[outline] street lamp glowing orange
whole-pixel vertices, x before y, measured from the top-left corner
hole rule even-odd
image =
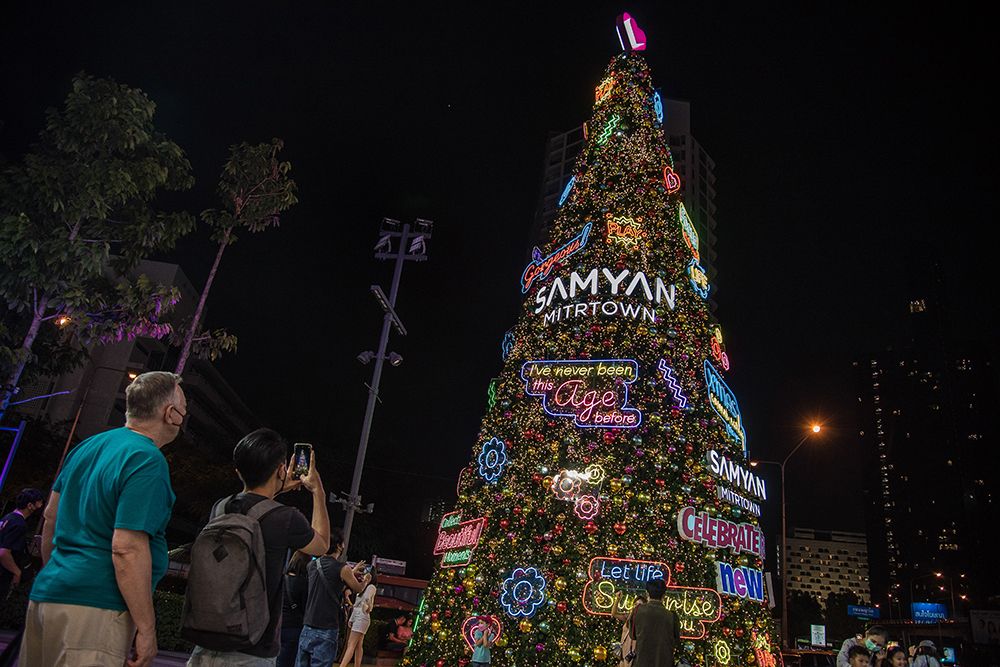
[[[61,315],[55,319],[55,324],[60,327],[64,327],[72,321],[70,317],[66,315]]]
[[[812,432],[815,434],[820,432],[822,428],[821,425],[817,424],[813,424],[811,428]]]

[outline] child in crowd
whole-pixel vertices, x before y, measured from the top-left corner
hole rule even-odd
[[[849,648],[847,655],[848,659],[848,663],[850,667],[870,667],[870,654],[866,648],[861,646],[853,646]]]
[[[493,629],[489,624],[487,618],[480,617],[479,622],[473,629],[473,633],[474,647],[471,664],[475,667],[484,667],[489,665],[491,661],[491,649],[496,639],[493,634]]]

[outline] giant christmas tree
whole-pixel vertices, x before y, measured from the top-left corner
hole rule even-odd
[[[613,59],[597,88],[585,146],[564,191],[547,246],[536,250],[519,283],[525,298],[521,317],[503,342],[503,370],[488,392],[487,409],[469,467],[459,475],[457,508],[442,519],[435,549],[441,560],[426,592],[403,665],[437,667],[468,664],[475,616],[488,615],[501,634],[493,653],[494,665],[613,665],[622,625],[611,613],[629,609],[650,578],[667,581],[666,605],[679,613],[683,640],[677,657],[694,666],[771,666],[781,663],[762,573],[765,548],[757,520],[767,490],[747,465],[745,434],[737,401],[725,378],[730,366],[719,328],[708,311],[708,278],[699,263],[699,238],[686,212],[662,125],[664,105],[637,47],[635,24],[625,15],[618,26],[627,50]]]

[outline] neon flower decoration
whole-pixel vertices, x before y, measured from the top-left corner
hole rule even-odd
[[[492,615],[481,615],[477,616],[471,616],[464,621],[462,627],[462,635],[470,650],[474,650],[474,633],[476,629],[481,623],[485,623],[492,632],[492,638],[494,642],[503,634],[503,625],[497,617]]]
[[[512,331],[507,331],[504,336],[502,343],[501,342],[502,359],[505,361],[510,354],[515,344],[516,340]]]
[[[664,117],[664,109],[662,99],[660,95],[659,91],[654,91],[653,100],[654,112],[656,116],[658,123],[662,124]]]
[[[597,485],[602,483],[606,476],[606,473],[603,467],[598,464],[590,464],[585,470],[588,482],[593,485]]]
[[[682,390],[674,374],[673,370],[663,358],[658,363],[658,368],[661,372],[672,394],[673,407],[680,409],[686,409],[688,399]]]
[[[585,247],[593,224],[589,222],[584,225],[580,233],[548,256],[543,257],[540,250],[535,246],[532,253],[532,262],[527,265],[522,275],[522,293],[527,292],[535,281],[545,279],[555,266],[564,262],[578,251]]]
[[[575,174],[568,182],[558,201],[558,206],[561,207],[564,203],[568,197],[571,191],[575,184]]]
[[[668,194],[673,194],[680,190],[681,186],[681,179],[669,165],[664,168],[664,183]]]
[[[687,269],[689,280],[695,292],[703,299],[707,299],[710,291],[710,286],[706,272],[696,259],[692,259],[689,263]]]
[[[590,495],[584,495],[577,498],[574,504],[574,512],[579,519],[586,521],[592,520],[598,515],[600,508],[600,503],[597,497]]]
[[[716,325],[713,327],[710,345],[711,353],[714,360],[727,372],[730,368],[730,363],[728,355],[725,349],[722,332],[720,327]]]
[[[696,230],[683,204],[684,203],[678,203],[678,214],[684,239],[695,260],[700,261],[699,246],[699,238]]]
[[[540,606],[544,604],[546,583],[544,578],[535,567],[519,568],[514,569],[501,586],[500,604],[510,616],[516,618],[520,617],[529,618],[534,615]]]
[[[477,472],[489,483],[495,483],[502,474],[508,460],[505,443],[500,439],[493,437],[483,445],[482,449],[478,458],[479,467]]]
[[[612,114],[601,133],[597,139],[597,144],[602,145],[607,142],[615,128],[619,125],[621,118],[618,114]]]
[[[634,19],[626,12],[618,17],[616,30],[623,50],[627,52],[636,51],[642,51],[646,49],[646,37],[644,32],[638,25]]]
[[[722,420],[728,436],[743,448],[744,454],[748,454],[746,433],[742,423],[740,410],[734,394],[711,363],[706,359],[704,363],[704,372],[709,401],[712,407]]]

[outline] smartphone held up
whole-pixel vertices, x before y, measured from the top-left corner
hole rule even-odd
[[[308,443],[295,443],[293,451],[293,462],[292,478],[299,479],[309,473],[312,456],[312,445]]]

